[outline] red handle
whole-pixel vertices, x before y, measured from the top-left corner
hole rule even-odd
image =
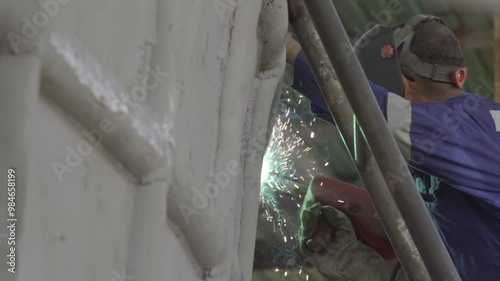
[[[370,247],[376,251],[386,260],[397,258],[394,251],[380,221],[376,216],[376,213],[366,190],[362,188],[334,179],[321,176],[316,176],[311,183],[312,193],[319,202],[324,205],[330,205],[343,212],[351,221],[356,232],[358,239],[364,244]]]

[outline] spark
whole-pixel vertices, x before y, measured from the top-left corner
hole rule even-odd
[[[297,118],[297,114],[295,110],[287,106],[283,106],[279,112],[271,134],[268,147],[264,156],[261,177],[261,202],[271,221],[276,221],[280,227],[276,231],[283,232],[282,227],[286,226],[286,222],[279,206],[279,199],[284,199],[282,194],[293,194],[289,188],[299,189],[299,186],[295,184],[287,185],[287,179],[297,179],[296,171],[294,168],[295,160],[302,156],[297,154],[297,150],[301,150],[304,142],[296,125],[303,126],[304,121]]]
[[[304,190],[301,184],[306,184],[317,170],[314,166],[317,166],[315,161],[309,158],[314,152],[304,139],[317,139],[312,127],[317,118],[310,119],[303,115],[302,109],[307,105],[308,101],[304,97],[297,98],[299,94],[286,85],[283,92],[282,101],[279,105],[278,112],[264,157],[262,167],[260,200],[265,221],[272,224],[272,229],[277,237],[282,236],[284,243],[274,258],[278,259],[284,255],[290,256],[297,246],[297,233],[291,232],[297,224],[294,213],[294,219],[287,220],[285,216],[290,214],[289,212],[297,212],[301,207]],[[286,277],[291,269],[295,270],[300,268],[299,274],[303,274],[300,267],[294,260],[293,263],[282,264],[277,266],[273,271],[283,272]],[[298,159],[306,165],[313,163],[306,173],[301,169],[296,169],[296,163]],[[308,161],[304,162],[303,155]],[[306,281],[310,277],[306,275]]]

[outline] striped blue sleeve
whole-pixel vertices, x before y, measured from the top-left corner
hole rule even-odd
[[[303,51],[300,51],[296,58],[294,66],[294,82],[291,87],[293,88],[308,98],[311,102],[311,109],[314,114],[319,117],[333,124],[334,122],[326,102],[317,83]]]
[[[384,92],[375,92],[376,95],[387,96],[386,114],[389,126],[402,152],[410,166],[441,179],[450,185],[466,193],[500,208],[500,131],[496,131],[494,116],[490,111],[500,110],[500,105],[490,102],[485,99],[469,94],[457,97],[441,103],[412,103],[396,94]]]
[[[300,51],[296,58],[294,68],[294,81],[291,88],[293,88],[308,98],[311,102],[311,110],[315,115],[328,121],[334,123],[325,100],[323,96],[303,51]],[[376,98],[378,103],[381,108],[383,113],[386,118],[387,91],[383,88],[375,84],[370,82],[371,89],[376,93]]]

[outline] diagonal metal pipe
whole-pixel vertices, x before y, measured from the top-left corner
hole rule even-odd
[[[341,47],[351,44],[331,0],[306,0],[306,6],[302,0],[289,0],[289,19],[309,62],[339,130],[352,156],[354,147],[364,147],[365,142],[355,141],[356,131],[353,120],[355,113],[370,148],[364,150],[362,157],[369,162],[356,162],[361,177],[401,263],[404,270],[410,280],[437,280],[458,281],[460,278],[423,202],[410,173],[393,137],[389,131],[360,65],[356,57],[349,63]],[[314,16],[312,21],[307,10]],[[373,154],[377,161],[372,161]],[[328,47],[326,52],[324,45]]]
[[[356,153],[357,149],[366,147],[365,139],[360,139],[359,130],[355,128],[354,114],[327,54],[302,0],[293,1],[289,2],[290,22],[309,62],[312,70],[329,108],[332,116],[348,150],[356,165],[359,174],[379,215],[390,240],[402,264],[405,264],[404,269],[408,268],[411,272],[406,274],[419,278],[415,280],[430,280],[420,255],[412,239],[406,235],[408,231],[405,223],[398,209],[377,163],[373,160],[373,156],[368,149],[364,149],[362,153]]]

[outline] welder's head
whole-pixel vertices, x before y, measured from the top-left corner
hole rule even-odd
[[[454,34],[447,26],[444,20],[434,16],[426,15],[418,15],[411,18],[405,23],[400,24],[395,27],[393,33],[405,82],[405,87],[412,87],[417,88],[422,92],[426,92],[430,94],[452,88],[462,89],[464,83],[467,75],[467,70],[464,66],[463,54],[459,42]]]

